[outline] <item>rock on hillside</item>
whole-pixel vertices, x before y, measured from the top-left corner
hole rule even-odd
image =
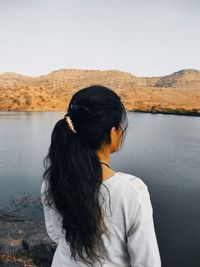
[[[178,71],[166,76],[160,77],[156,80],[154,86],[157,87],[174,87],[174,88],[178,87],[182,87],[182,88],[186,87],[199,88],[200,84],[200,71],[189,69],[185,70],[182,70]]]

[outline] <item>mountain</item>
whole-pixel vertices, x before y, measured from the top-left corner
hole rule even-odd
[[[161,77],[159,77],[153,80],[154,79],[150,78],[150,81],[154,81],[153,86],[158,87],[171,87],[175,88],[180,87],[189,87],[190,89],[191,85],[193,88],[196,87],[198,88],[200,85],[200,71],[191,69],[184,69],[186,70],[182,70],[172,73],[172,74]],[[148,84],[148,78],[147,80],[147,86]]]
[[[115,70],[108,70],[104,71],[96,70],[62,69],[51,72],[47,75],[43,75],[36,77],[31,77],[11,72],[7,72],[0,75],[0,111],[66,111],[69,101],[74,93],[84,87],[95,84],[100,84],[110,88],[119,94],[127,110],[154,111],[158,111],[162,112],[169,111],[181,111],[192,112],[190,111],[200,112],[200,71],[192,69],[186,69],[175,72],[169,75],[157,77],[138,77],[126,72]]]

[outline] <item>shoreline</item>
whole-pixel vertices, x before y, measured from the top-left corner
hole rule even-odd
[[[130,112],[143,113],[157,114],[172,115],[178,115],[193,116],[200,116],[200,112],[196,112],[190,111],[192,112],[188,111],[190,112],[180,111],[175,110],[167,111],[159,111],[155,110],[149,111],[149,110],[147,111],[141,110],[135,109],[137,110],[129,110]]]
[[[178,115],[193,116],[200,116],[200,112],[199,112],[194,109],[195,111],[183,111],[175,109],[170,109],[167,111],[162,111],[151,109],[153,110],[146,110],[134,109],[130,109],[132,110],[127,110],[127,112],[145,113],[154,114],[174,115]],[[25,110],[21,111],[17,110],[0,110],[0,113],[6,112],[10,113],[14,112],[19,113],[44,113],[55,112],[66,113],[66,111],[60,110],[53,110],[37,111]]]

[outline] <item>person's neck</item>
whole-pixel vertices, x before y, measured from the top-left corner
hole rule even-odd
[[[102,151],[97,151],[96,153],[98,156],[100,162],[103,162],[109,165],[110,165],[110,155],[108,152],[107,154],[100,152]],[[108,168],[107,166],[106,168]]]
[[[104,164],[101,164],[102,168],[102,172],[103,180],[105,180],[109,178],[115,174],[116,172],[113,170],[112,170],[111,166],[110,168]],[[101,152],[97,152],[98,158],[99,156],[99,161],[107,164],[110,166],[110,154],[104,154]]]

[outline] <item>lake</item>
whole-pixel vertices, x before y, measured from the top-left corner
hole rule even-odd
[[[128,112],[129,124],[124,144],[119,152],[111,156],[111,167],[117,171],[130,173],[141,178],[148,186],[154,212],[154,222],[163,265],[167,267],[195,267],[200,266],[200,154],[200,117],[173,115]],[[63,117],[66,112],[0,112],[0,208],[8,210],[17,210],[21,214],[36,220],[43,218],[42,210],[38,208],[35,199],[40,196],[40,191],[43,169],[42,161],[46,155],[50,142],[50,136],[56,121]]]

